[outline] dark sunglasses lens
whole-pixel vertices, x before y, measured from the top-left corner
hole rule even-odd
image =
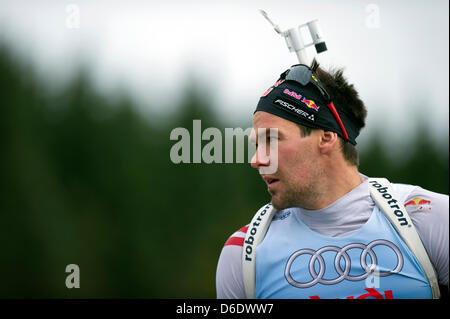
[[[309,68],[302,66],[297,66],[291,68],[286,76],[286,80],[291,80],[296,81],[305,86],[309,83],[312,78],[312,72]]]

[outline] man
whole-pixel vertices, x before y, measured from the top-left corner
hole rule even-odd
[[[295,65],[281,75],[277,82],[263,94],[254,113],[252,138],[256,144],[257,150],[251,166],[258,169],[272,197],[271,204],[277,210],[262,241],[256,249],[256,269],[253,298],[349,298],[374,298],[383,299],[406,298],[432,298],[431,286],[415,255],[375,203],[369,192],[369,178],[358,172],[358,154],[355,147],[358,134],[365,124],[366,110],[353,85],[348,84],[341,70],[326,72],[314,60],[311,66]],[[394,188],[412,221],[434,269],[440,285],[448,286],[449,214],[448,196],[428,191],[417,186],[395,184]],[[222,250],[217,267],[216,284],[218,298],[246,298],[242,268],[243,244],[249,225],[234,233],[226,242]],[[269,144],[265,152],[258,151],[263,143]],[[271,146],[275,141],[277,146],[276,158]],[[277,170],[267,170],[275,162]],[[271,128],[277,128],[277,134],[271,133]],[[392,206],[400,208],[396,203],[391,200]]]

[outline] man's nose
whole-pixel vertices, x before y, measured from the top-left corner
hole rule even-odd
[[[268,155],[261,149],[257,149],[251,160],[251,167],[257,169],[261,167],[269,166],[270,164],[270,159]]]

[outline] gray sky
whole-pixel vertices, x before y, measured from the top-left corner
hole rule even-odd
[[[345,74],[359,92],[370,112],[367,127],[360,140],[378,128],[398,142],[414,132],[418,117],[427,120],[434,135],[448,141],[449,85],[449,2],[445,0],[421,1],[366,1],[362,0],[270,1],[110,1],[78,0],[66,1],[32,0],[2,0],[0,7],[0,37],[17,50],[17,54],[31,60],[51,84],[63,83],[71,75],[81,59],[88,60],[98,87],[108,95],[121,86],[129,89],[133,96],[150,112],[177,111],[172,108],[180,98],[186,80],[193,78],[199,79],[205,94],[213,98],[218,113],[229,123],[246,121],[250,123],[251,115],[260,96],[277,78],[280,73],[297,62],[295,54],[289,52],[284,41],[257,10],[263,8],[282,31],[318,18],[329,50],[317,56],[322,65],[345,67]],[[308,51],[310,58],[315,53],[312,48]]]

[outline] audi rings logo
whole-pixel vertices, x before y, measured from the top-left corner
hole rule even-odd
[[[372,247],[383,245],[389,247],[394,251],[397,257],[397,265],[393,270],[375,273],[381,277],[392,275],[401,271],[404,262],[403,257],[398,247],[391,242],[384,240],[376,240],[366,245],[359,243],[352,243],[341,248],[336,246],[326,246],[316,251],[312,249],[302,249],[297,251],[291,255],[287,262],[285,270],[285,277],[290,284],[298,288],[308,288],[318,283],[329,285],[336,284],[344,280],[355,281],[363,280],[373,273],[378,265],[378,259]],[[308,282],[297,282],[291,275],[291,267],[296,258],[304,254],[311,255],[309,263],[309,272],[313,279]],[[350,276],[351,265],[351,261],[350,257],[347,253],[347,251],[354,248],[362,249],[360,260],[361,268],[365,271],[362,275]],[[337,253],[334,260],[334,267],[339,277],[332,279],[323,279],[326,270],[325,261],[321,254],[329,251]],[[371,259],[371,264],[367,266],[366,259],[368,254]],[[345,262],[345,269],[341,268],[341,259],[343,258]],[[319,269],[316,273],[315,264],[318,260]]]

